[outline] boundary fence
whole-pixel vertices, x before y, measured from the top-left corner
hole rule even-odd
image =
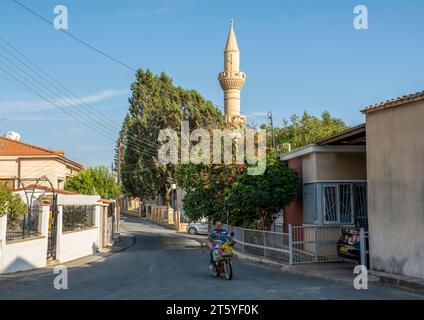
[[[295,226],[289,225],[289,232],[285,233],[248,229],[225,225],[222,226],[230,232],[234,232],[234,238],[236,241],[235,248],[243,252],[284,261],[293,264],[332,262],[341,261],[337,254],[337,248],[336,244],[341,235],[342,226]]]

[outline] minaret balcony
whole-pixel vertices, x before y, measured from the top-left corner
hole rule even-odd
[[[218,77],[219,79],[224,77],[229,78],[239,78],[244,79],[246,78],[246,74],[244,72],[238,71],[233,71],[227,72],[229,71],[220,72]]]
[[[221,72],[218,78],[221,86],[223,90],[241,90],[243,87],[245,82],[246,76],[246,74],[242,72]]]

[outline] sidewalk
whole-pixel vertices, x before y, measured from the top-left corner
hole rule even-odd
[[[101,252],[64,263],[63,265],[69,268],[74,268],[92,264],[94,263],[103,261],[107,257],[119,252],[123,251],[135,244],[135,236],[121,235],[118,240],[115,240],[113,246],[108,247],[103,249],[103,251]],[[29,277],[34,275],[38,275],[52,273],[55,267],[61,264],[54,261],[43,268],[19,272],[6,274],[0,274],[0,280],[13,279]]]
[[[308,277],[312,277],[327,281],[345,282],[352,284],[356,274],[353,273],[354,268],[357,264],[353,262],[325,263],[315,263],[291,265],[284,261],[265,258],[261,256],[257,256],[236,251],[233,255],[240,260],[265,264],[280,269],[280,270]],[[369,275],[368,278],[369,282],[375,282],[379,280],[376,277]]]
[[[332,281],[348,283],[352,284],[357,274],[353,274],[354,267],[359,263],[347,261],[336,263],[314,263],[306,264],[290,265],[286,262],[243,253],[236,251],[234,254],[235,257],[241,260],[265,264],[279,269],[288,272],[308,277],[312,277],[327,281]],[[424,280],[411,278],[409,277],[384,273],[382,272],[370,271],[368,274],[368,283],[410,291],[416,293],[424,293]]]

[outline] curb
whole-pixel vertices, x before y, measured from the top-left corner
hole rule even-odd
[[[288,264],[283,262],[279,262],[260,257],[253,256],[248,254],[242,253],[235,251],[234,254],[235,257],[242,261],[249,261],[258,263],[266,265],[277,268],[281,271],[290,273],[296,275],[305,276],[303,277],[318,279],[324,281],[340,283],[347,283],[351,284],[354,279],[346,279],[336,278],[329,276],[320,274],[305,272],[297,270],[293,267]],[[374,283],[378,280],[374,279],[369,279],[369,283]]]
[[[115,247],[116,243],[121,241],[122,240],[115,241],[109,252],[99,252],[101,253],[94,255],[96,256],[98,255],[102,257],[108,257],[116,253],[119,253],[124,251],[133,246],[136,242],[136,237],[137,236],[133,235],[129,244],[120,248],[116,250],[112,249]]]
[[[405,276],[388,274],[383,272],[373,271],[372,270],[371,274],[379,279],[379,282],[384,286],[396,288],[416,293],[424,293],[424,281],[420,279],[415,279]]]

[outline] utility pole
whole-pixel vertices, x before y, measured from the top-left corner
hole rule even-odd
[[[272,143],[272,148],[274,152],[276,146],[275,145],[275,138],[274,131],[273,120],[272,113],[270,110],[267,115],[269,123],[269,124],[271,127]]]
[[[118,152],[117,169],[117,177],[118,183],[121,183],[121,167],[122,149],[122,143],[121,138],[119,138],[118,143]]]

